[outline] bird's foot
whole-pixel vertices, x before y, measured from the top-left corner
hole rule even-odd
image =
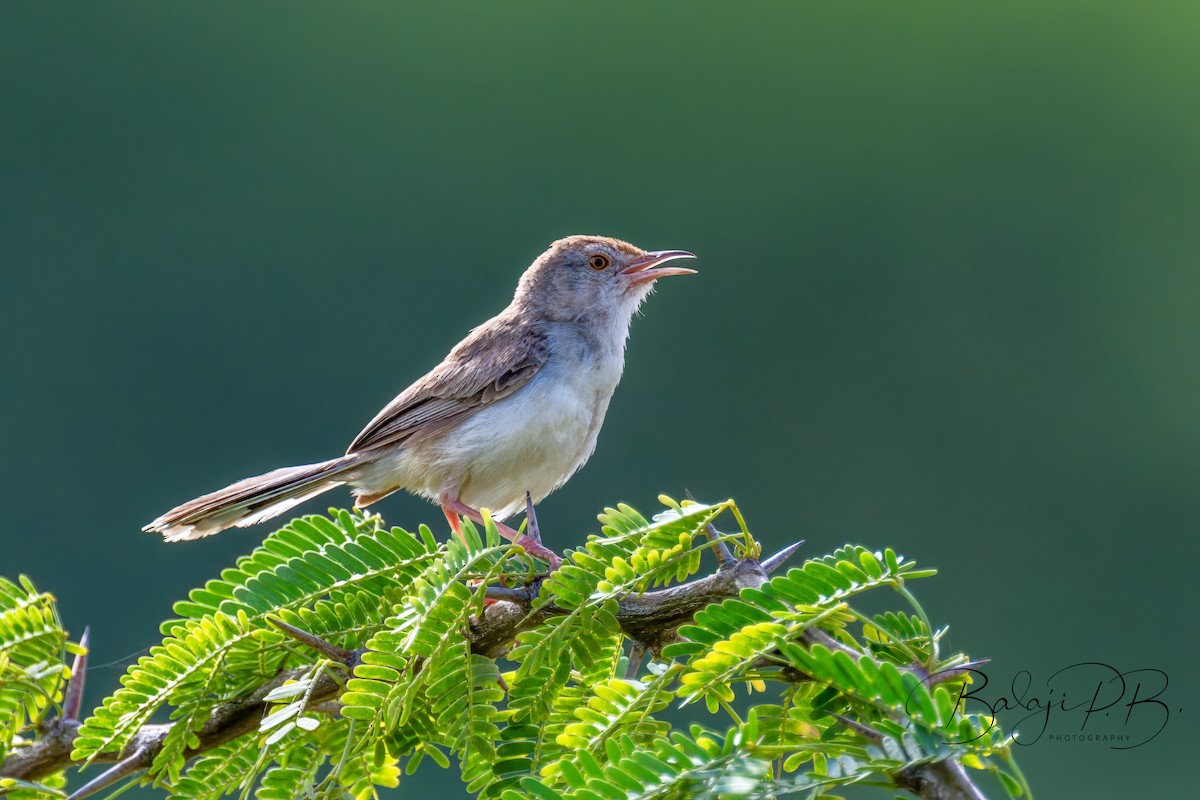
[[[512,531],[515,537],[506,537],[513,539],[514,543],[522,547],[527,553],[548,563],[552,573],[561,566],[562,560],[557,554],[529,536]]]
[[[527,510],[530,534],[523,534],[507,525],[493,520],[498,532],[507,539],[521,546],[528,554],[545,561],[549,564],[551,572],[557,570],[563,561],[555,552],[542,545],[529,493],[527,493]],[[481,512],[467,505],[457,498],[448,495],[441,498],[442,509],[452,528],[461,538],[462,534],[459,517],[464,516],[479,524],[485,524]]]

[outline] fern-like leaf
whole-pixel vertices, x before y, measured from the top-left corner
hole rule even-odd
[[[0,577],[0,761],[18,734],[38,724],[57,700],[69,671],[61,661],[68,641],[60,623],[54,599],[51,595],[39,591],[22,575],[17,584]]]

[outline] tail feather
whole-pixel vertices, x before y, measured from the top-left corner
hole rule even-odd
[[[290,508],[331,489],[346,483],[344,473],[356,465],[358,455],[348,455],[324,462],[277,469],[262,475],[245,479],[220,490],[199,497],[169,511],[143,528],[144,532],[161,533],[166,541],[192,540],[215,534],[230,527],[247,527],[277,516]]]

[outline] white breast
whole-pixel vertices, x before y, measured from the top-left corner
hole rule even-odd
[[[513,394],[481,410],[439,436],[396,452],[375,465],[380,474],[384,471],[410,491],[434,500],[447,491],[456,494],[463,502],[475,508],[487,508],[500,520],[523,508],[526,490],[536,503],[563,484],[592,454],[606,410],[623,368],[623,358],[595,358],[586,348],[564,347],[525,385]]]

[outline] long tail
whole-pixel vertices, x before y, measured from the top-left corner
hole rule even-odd
[[[256,477],[247,478],[218,491],[199,497],[169,511],[144,527],[142,531],[162,534],[166,541],[192,540],[212,535],[231,527],[247,527],[274,517],[314,496],[346,483],[344,473],[353,468],[359,460],[358,455],[349,455],[319,463],[281,468]]]

